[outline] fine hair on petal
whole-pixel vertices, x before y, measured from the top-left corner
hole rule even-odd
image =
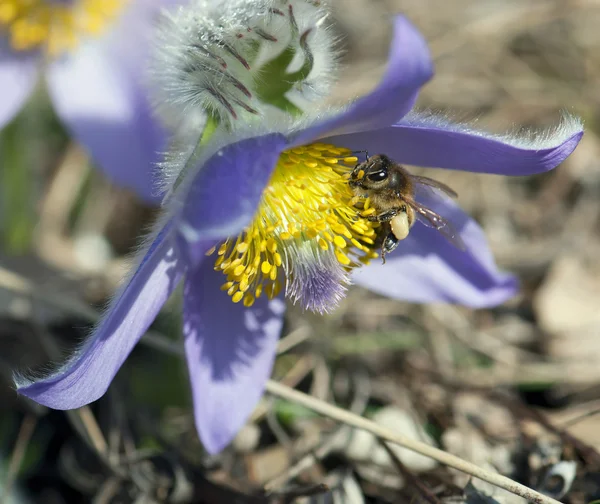
[[[539,129],[520,127],[515,127],[512,131],[502,134],[491,133],[473,128],[476,121],[466,122],[455,122],[447,115],[442,115],[425,110],[413,110],[402,119],[401,123],[412,126],[435,127],[442,128],[449,131],[454,131],[496,140],[516,147],[533,150],[538,150],[556,147],[583,129],[583,120],[567,111],[561,111],[561,121],[557,124],[545,129]]]

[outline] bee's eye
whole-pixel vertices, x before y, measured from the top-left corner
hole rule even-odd
[[[379,182],[385,180],[388,176],[388,172],[386,169],[382,169],[375,172],[370,173],[367,175],[367,179],[373,182]]]

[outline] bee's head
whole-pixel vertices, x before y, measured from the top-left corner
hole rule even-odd
[[[386,155],[379,154],[371,157],[356,166],[352,172],[349,183],[352,188],[360,188],[366,190],[374,190],[383,188],[387,186],[389,182],[390,173],[390,169],[392,162]]]

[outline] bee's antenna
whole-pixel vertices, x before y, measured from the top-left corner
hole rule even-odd
[[[350,153],[355,154],[365,153],[366,160],[370,159],[369,158],[369,155],[367,150],[356,150],[358,151],[353,151]]]

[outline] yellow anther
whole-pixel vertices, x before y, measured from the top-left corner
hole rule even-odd
[[[234,283],[230,281],[223,284],[220,289],[223,291],[227,291],[232,287]]]
[[[322,238],[319,238],[318,243],[321,249],[326,251],[329,249],[329,245],[327,241]]]
[[[245,271],[246,267],[244,264],[239,264],[241,265],[236,266],[233,271],[234,276],[240,276]]]
[[[282,264],[282,258],[280,254],[279,253],[275,253],[273,257],[275,266],[280,267]]]
[[[343,265],[350,265],[351,261],[349,257],[338,249],[335,249],[335,254],[339,262]]]
[[[249,246],[250,245],[246,242],[242,242],[238,244],[236,248],[238,252],[242,254],[248,250]]]
[[[363,210],[362,215],[364,217],[366,217],[375,213],[376,213],[376,209],[372,207],[365,210]]]
[[[345,239],[338,235],[337,234],[334,238],[334,243],[337,247],[341,248],[345,248],[347,244]]]
[[[263,261],[261,265],[261,270],[263,274],[268,275],[268,274],[271,270],[272,266],[268,261]]]
[[[275,281],[277,278],[277,268],[273,266],[269,273],[269,276],[270,280]]]
[[[210,248],[205,254],[206,256],[210,256],[215,252],[216,248],[216,246],[214,246]]]
[[[267,241],[267,250],[272,253],[276,252],[277,248],[277,244],[275,240],[273,238],[269,238]]]
[[[252,294],[248,293],[244,296],[243,301],[243,303],[245,307],[249,307],[253,305],[255,301],[255,297]]]
[[[239,289],[241,292],[245,292],[248,290],[249,286],[248,278],[246,277],[244,277],[240,280],[239,285]]]
[[[309,228],[308,230],[307,228],[306,234],[305,232],[307,238],[312,239],[316,238],[318,235],[318,234],[317,230],[313,228]]]
[[[340,234],[344,234],[346,230],[346,226],[342,225],[344,224],[337,223],[332,225],[332,229],[335,233]]]
[[[232,297],[232,301],[235,303],[239,303],[237,302],[241,301],[244,296],[244,293],[240,291],[238,291]]]

